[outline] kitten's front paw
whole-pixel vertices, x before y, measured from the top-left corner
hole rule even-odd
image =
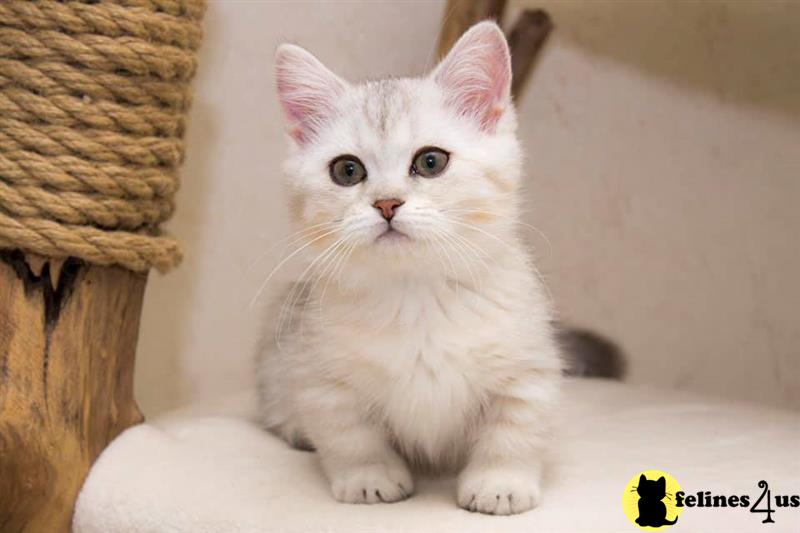
[[[346,503],[369,503],[394,502],[408,498],[413,493],[413,480],[411,474],[405,464],[399,459],[395,461],[346,466],[329,473],[333,495],[338,501]]]
[[[537,472],[533,474],[511,468],[496,468],[468,469],[459,476],[457,497],[459,506],[470,511],[488,514],[502,515],[517,514],[528,510],[537,505],[540,497],[540,477]]]

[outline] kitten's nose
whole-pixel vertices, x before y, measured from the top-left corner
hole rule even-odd
[[[376,209],[380,210],[383,217],[389,222],[394,216],[396,211],[400,206],[404,204],[404,201],[397,199],[383,199],[376,201],[373,205]]]

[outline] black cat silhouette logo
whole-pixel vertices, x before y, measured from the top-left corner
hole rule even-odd
[[[670,474],[657,470],[647,470],[636,475],[628,482],[623,495],[623,510],[630,521],[642,530],[655,531],[672,526],[677,522],[683,508],[675,506],[675,496],[682,488]]]

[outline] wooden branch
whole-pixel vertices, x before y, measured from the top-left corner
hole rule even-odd
[[[552,20],[546,12],[540,9],[533,10],[527,9],[521,13],[508,36],[512,62],[512,95],[518,99],[530,73],[540,50],[553,28]],[[462,34],[474,24],[485,19],[494,19],[501,22],[507,0],[448,0],[438,42],[438,54],[440,58],[444,57]]]
[[[511,51],[513,79],[512,84],[512,93],[514,97],[518,98],[528,78],[540,50],[553,28],[552,20],[544,10],[526,10],[520,14],[508,37],[509,46]]]
[[[507,0],[448,0],[445,10],[438,46],[438,53],[440,58],[444,57],[458,39],[469,27],[482,20],[491,19],[501,22]]]
[[[75,259],[55,260],[26,255],[19,251],[0,250],[0,532],[69,532],[74,502],[90,466],[107,444],[124,429],[143,420],[133,398],[133,373],[135,349],[146,277],[118,267],[97,267]]]

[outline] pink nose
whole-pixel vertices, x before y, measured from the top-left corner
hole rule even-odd
[[[384,199],[376,201],[372,206],[381,211],[382,217],[389,221],[394,217],[396,209],[405,203],[398,199]]]

